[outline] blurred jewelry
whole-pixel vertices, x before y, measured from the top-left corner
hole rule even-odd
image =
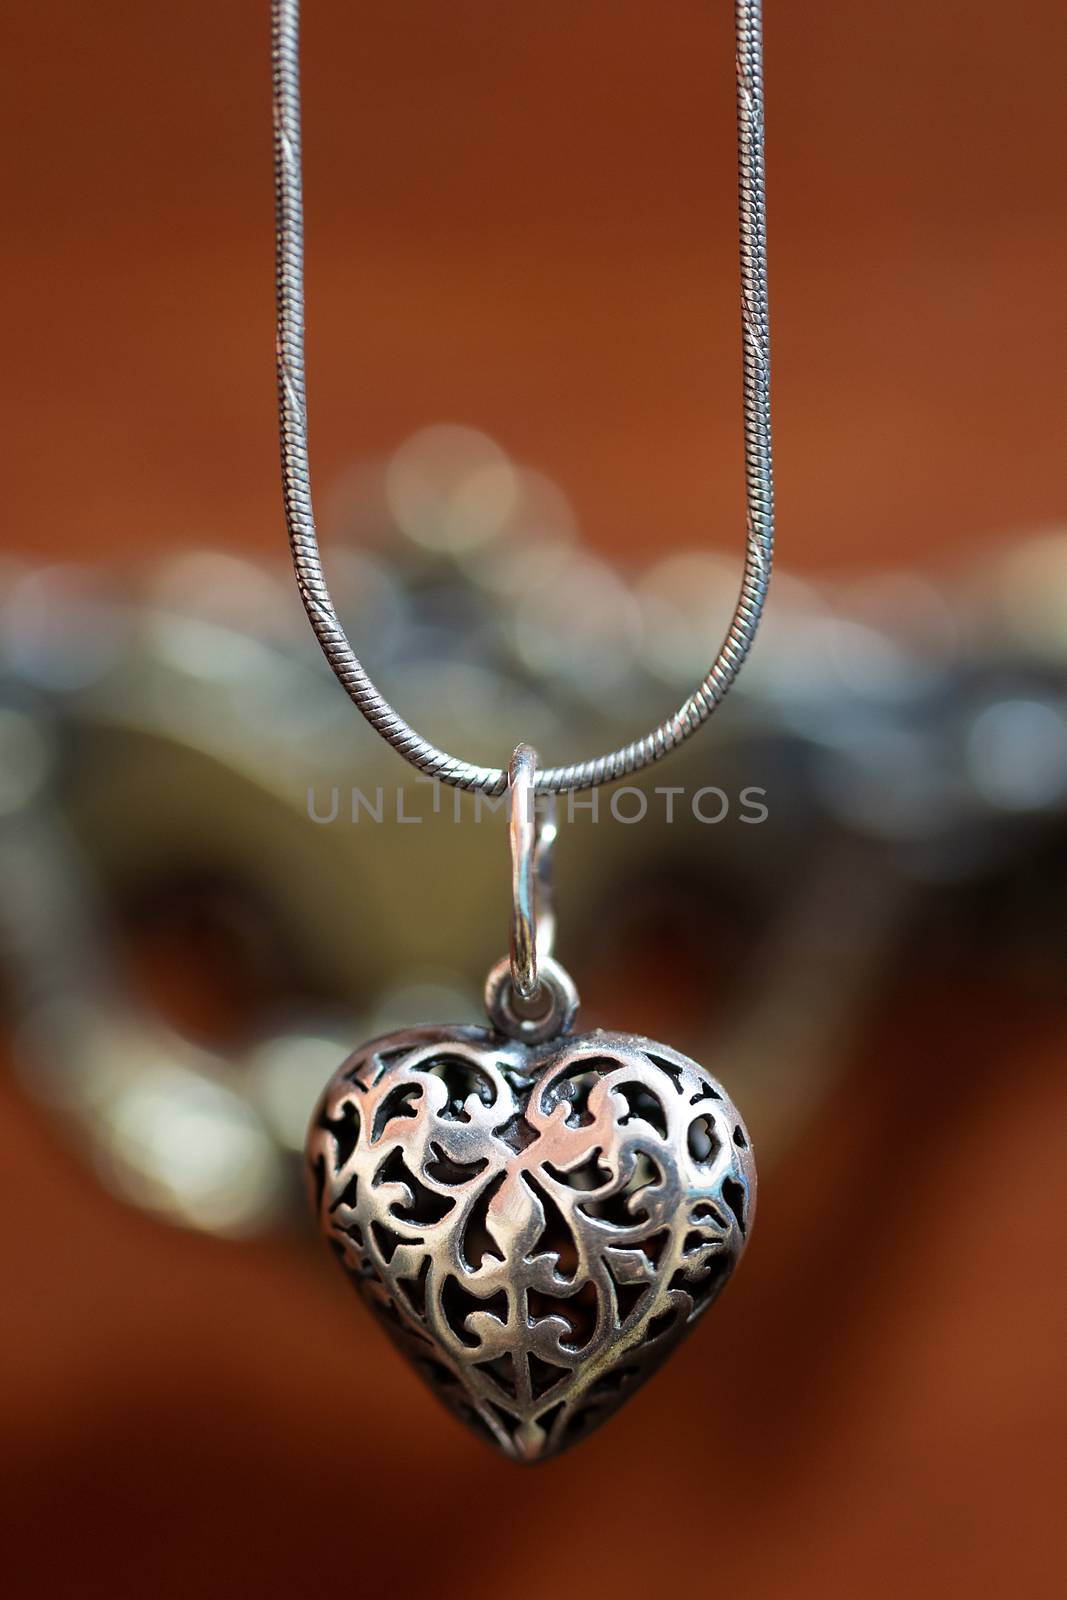
[[[533,749],[520,744],[506,768],[479,767],[437,749],[408,726],[372,682],[346,636],[325,583],[310,500],[305,379],[297,0],[273,0],[273,25],[279,403],[284,504],[294,566],[306,613],[332,670],[368,722],[419,771],[445,784],[508,798],[512,877],[511,953],[488,974],[485,1027],[417,1027],[386,1036],[356,1051],[329,1082],[308,1133],[308,1160],[319,1223],[343,1266],[401,1347],[454,1412],[516,1459],[541,1460],[585,1436],[647,1378],[721,1291],[743,1250],[755,1210],[755,1171],[750,1139],[726,1091],[698,1064],[649,1039],[599,1030],[576,1035],[577,992],[551,952],[554,929],[549,890],[555,795],[608,783],[659,760],[703,725],[735,680],[755,634],[769,581],[773,531],[763,153],[762,30],[759,0],[735,3],[747,536],[741,592],[725,640],[703,680],[676,713],[642,738],[590,761],[540,770]]]

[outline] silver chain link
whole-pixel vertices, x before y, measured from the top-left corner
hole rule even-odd
[[[508,767],[479,767],[437,749],[408,725],[375,686],[351,646],[330,597],[320,557],[310,494],[304,341],[303,228],[299,62],[299,0],[272,0],[274,136],[276,227],[277,375],[284,507],[295,573],[308,618],[329,664],[348,695],[376,731],[421,772],[452,786],[498,796],[508,785]],[[760,0],[735,0],[744,439],[747,516],[746,554],[740,594],[727,634],[702,683],[675,713],[647,735],[617,750],[582,763],[539,769],[535,779],[538,792],[585,790],[637,772],[661,758],[701,727],[725,696],[745,660],[759,622],[769,581],[773,547],[773,498],[768,307],[766,273],[762,19]]]

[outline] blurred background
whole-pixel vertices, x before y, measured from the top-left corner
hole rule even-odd
[[[12,1595],[354,1594],[529,1597],[627,1582],[672,1593],[741,1583],[759,1597],[1062,1594],[1065,1297],[1067,748],[1062,8],[1051,1],[769,5],[767,118],[781,569],[755,656],[710,729],[637,786],[649,803],[565,820],[557,855],[561,954],[582,989],[585,1020],[650,1033],[698,1056],[736,1092],[762,1159],[759,1228],[731,1292],[654,1383],[580,1451],[530,1473],[500,1463],[434,1406],[330,1266],[305,1216],[297,1151],[312,1098],[341,1055],[370,1033],[406,1022],[478,1018],[480,983],[507,935],[503,821],[434,797],[366,731],[318,658],[285,563],[274,420],[267,4],[86,7],[58,0],[5,18],[5,530],[0,601],[0,932],[5,1572]],[[356,5],[308,3],[304,52],[312,450],[327,568],[350,633],[388,695],[438,744],[498,763],[521,736],[561,761],[628,740],[682,699],[716,647],[737,590],[742,537],[731,8],[704,0]]]

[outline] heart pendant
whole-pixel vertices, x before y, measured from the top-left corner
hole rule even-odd
[[[356,1052],[328,1083],[309,1133],[308,1154],[317,1219],[342,1265],[396,1342],[455,1414],[514,1459],[542,1461],[581,1439],[621,1405],[662,1362],[722,1290],[744,1248],[755,1206],[755,1169],[749,1138],[736,1109],[717,1081],[689,1058],[642,1037],[598,1031],[534,1042],[478,1027],[418,1027],[378,1039]]]

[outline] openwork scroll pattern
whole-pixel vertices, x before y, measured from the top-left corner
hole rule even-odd
[[[424,1377],[462,1419],[518,1460],[542,1459],[577,1441],[608,1416],[652,1373],[719,1293],[744,1249],[755,1206],[755,1169],[748,1137],[736,1109],[716,1080],[686,1057],[642,1038],[597,1032],[531,1048],[478,1028],[415,1028],[375,1041],[350,1057],[328,1086],[309,1134],[308,1153],[319,1223],[348,1274]]]

